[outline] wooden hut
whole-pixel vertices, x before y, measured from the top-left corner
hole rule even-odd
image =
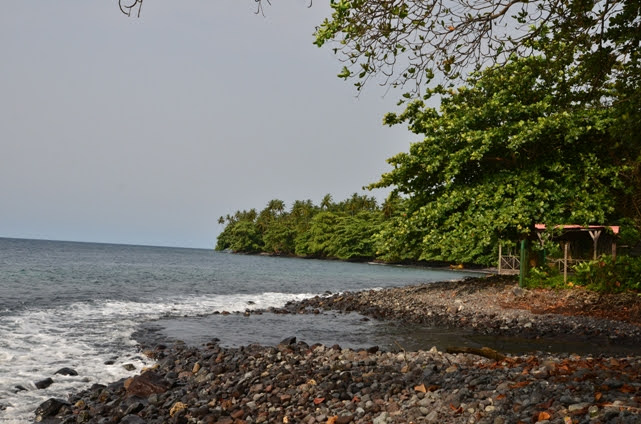
[[[558,225],[554,227],[552,234],[552,240],[559,242],[563,252],[563,258],[553,258],[551,261],[559,264],[560,268],[564,275],[564,281],[567,281],[567,274],[570,269],[578,263],[596,259],[603,254],[610,255],[616,259],[617,237],[620,227],[616,226],[594,225],[583,226],[570,224],[571,225]],[[535,224],[535,228],[538,239],[543,242],[545,237],[549,234],[549,228],[544,224]]]

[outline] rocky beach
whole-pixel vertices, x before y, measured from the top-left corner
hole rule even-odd
[[[578,289],[563,291],[529,290],[519,288],[512,278],[492,277],[397,288],[335,294],[289,303],[274,313],[318,314],[323,310],[357,312],[372,318],[401,321],[418,325],[471,329],[482,336],[516,336],[533,341],[543,337],[594,342],[593,353],[548,353],[506,354],[485,348],[462,354],[460,348],[407,351],[400,344],[394,352],[382,351],[374,346],[359,350],[343,349],[340,345],[324,346],[286,336],[278,346],[249,345],[238,348],[223,347],[215,340],[197,348],[181,343],[141,347],[141,354],[155,359],[155,365],[126,380],[96,385],[83,392],[70,395],[68,399],[50,399],[37,408],[35,422],[62,423],[210,423],[230,424],[257,423],[490,423],[641,423],[641,333],[638,294],[601,295]]]

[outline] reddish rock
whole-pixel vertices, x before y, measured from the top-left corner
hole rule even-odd
[[[352,415],[349,415],[345,416],[340,416],[336,419],[335,423],[338,424],[348,424],[352,422],[353,421],[353,417]]]
[[[129,396],[137,396],[142,398],[146,398],[152,394],[158,394],[166,392],[169,388],[168,382],[161,378],[159,375],[152,371],[148,371],[133,378],[126,390]]]
[[[179,373],[178,376],[179,379],[187,379],[193,376],[193,373],[190,371],[183,371]]]
[[[281,403],[285,403],[291,401],[292,397],[292,396],[288,394],[283,394],[285,395],[281,395],[280,398]]]

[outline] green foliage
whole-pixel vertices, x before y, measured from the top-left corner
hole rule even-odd
[[[547,58],[531,57],[522,59],[515,58],[503,67],[492,68],[474,75],[465,87],[443,93],[441,109],[428,108],[420,101],[411,102],[402,114],[389,114],[384,121],[390,125],[405,122],[413,132],[425,135],[424,141],[411,144],[409,152],[398,154],[387,161],[394,167],[370,188],[391,187],[406,198],[404,215],[391,220],[378,238],[377,248],[384,259],[394,257],[490,264],[495,261],[495,247],[499,239],[516,240],[530,237],[534,223],[560,224],[569,222],[579,224],[604,223],[623,218],[626,213],[618,207],[626,196],[624,174],[635,166],[640,155],[638,145],[617,137],[611,109],[599,103],[585,104],[576,100],[585,95],[579,91],[567,91],[566,82],[574,77],[576,69],[570,65],[562,72],[549,66]]]
[[[227,225],[217,238],[216,250],[229,250],[245,252],[256,252],[261,250],[262,246],[262,241],[259,236],[259,232],[256,226],[257,213],[255,209],[247,211],[237,211],[233,216],[221,217],[219,223],[227,222]]]
[[[261,251],[263,247],[262,239],[258,227],[254,222],[248,221],[239,221],[233,225],[230,231],[230,245],[227,247],[234,251],[240,252],[255,253]]]
[[[556,267],[546,267],[541,267],[531,268],[528,273],[528,274],[524,280],[524,284],[526,288],[543,288],[562,289],[569,288],[572,286],[565,284],[563,275],[561,275]]]
[[[527,288],[541,288],[566,289],[574,287],[584,287],[591,290],[603,293],[616,293],[626,291],[641,292],[641,257],[620,256],[615,259],[605,255],[597,260],[582,262],[574,266],[573,273],[569,275],[567,284],[564,282],[564,278],[555,267],[541,267],[530,269],[524,282]]]
[[[287,222],[274,222],[265,229],[263,233],[263,243],[264,241],[263,251],[275,254],[290,255],[295,252],[295,247],[296,229]]]
[[[584,86],[599,89],[615,80],[628,88],[633,85],[638,107],[639,55],[641,8],[637,0],[584,1],[580,0],[537,0],[506,2],[495,0],[472,2],[461,0],[437,0],[433,2],[410,0],[404,2],[348,0],[329,1],[333,13],[316,28],[315,45],[331,44],[345,66],[339,76],[343,78],[354,78],[359,91],[371,78],[383,84],[410,90],[418,95],[438,72],[454,81],[467,71],[506,61],[511,53],[523,57],[535,54],[577,64],[580,78],[572,82],[575,87]],[[411,93],[403,93],[409,98]]]
[[[221,250],[229,249],[236,252],[256,253],[261,252],[282,255],[296,255],[305,257],[334,258],[346,260],[365,260],[374,258],[374,236],[380,229],[386,213],[390,211],[393,202],[389,203],[385,213],[378,205],[373,197],[359,195],[355,193],[350,198],[335,204],[329,194],[323,198],[319,207],[315,206],[311,201],[295,201],[290,211],[286,211],[284,202],[272,199],[259,214],[255,210],[238,212],[233,216],[222,217],[218,222],[227,224],[218,237],[216,249]]]
[[[333,251],[333,246],[335,235],[335,230],[340,219],[338,215],[332,212],[323,211],[315,215],[312,219],[310,227],[304,244],[298,243],[297,246],[296,254],[300,256],[329,257]]]
[[[620,233],[618,239],[618,244],[626,246],[634,246],[641,242],[641,227],[635,223],[633,219],[627,218],[620,221]]]
[[[373,236],[379,231],[383,216],[378,212],[362,211],[355,215],[349,215],[342,218],[336,227],[334,241],[330,255],[345,260],[366,259],[375,257],[374,241]]]
[[[637,291],[641,291],[641,257],[619,256],[615,260],[610,256],[604,256],[596,260],[577,264],[574,268],[574,283],[599,292],[620,292],[628,290]]]

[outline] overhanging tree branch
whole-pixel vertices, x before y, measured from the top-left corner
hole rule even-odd
[[[138,8],[137,17],[140,17],[142,5],[143,0],[119,0],[119,7],[122,13],[128,16],[131,16],[131,12],[137,7]]]

